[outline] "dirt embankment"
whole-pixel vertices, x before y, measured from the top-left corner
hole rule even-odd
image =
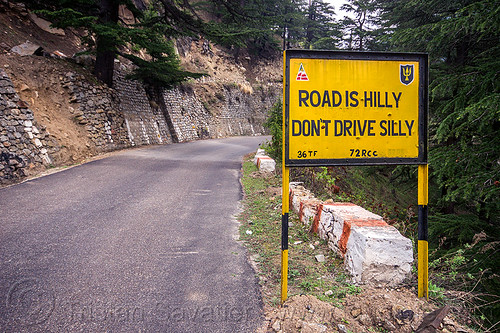
[[[397,290],[381,288],[367,288],[357,295],[348,295],[340,307],[336,307],[329,303],[322,301],[311,295],[300,295],[292,297],[279,309],[268,309],[266,320],[267,327],[261,331],[266,332],[309,332],[338,332],[345,333],[350,332],[354,333],[367,332],[387,332],[410,333],[426,327],[426,330],[418,331],[427,333],[434,332],[474,332],[469,329],[465,329],[453,319],[453,315],[448,315],[442,320],[438,320],[435,328],[431,325],[421,325],[425,316],[437,308],[423,299],[418,299],[412,291],[402,288]]]
[[[61,60],[32,56],[0,55],[0,60],[13,83],[21,99],[28,103],[38,122],[56,139],[60,146],[60,150],[52,157],[56,165],[64,165],[77,163],[96,154],[94,144],[89,140],[85,126],[79,125],[74,116],[75,107],[70,102],[70,97],[61,82],[66,72],[76,70],[67,63]]]

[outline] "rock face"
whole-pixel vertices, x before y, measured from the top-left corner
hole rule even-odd
[[[74,121],[86,128],[89,137],[94,143],[98,151],[107,151],[127,147],[131,145],[124,116],[120,109],[119,99],[115,90],[112,89],[103,84],[93,83],[80,74],[76,74],[72,72],[67,72],[63,78],[62,83],[64,88],[67,89],[71,97],[71,101],[75,106]]]
[[[321,238],[327,240],[330,248],[344,258],[345,269],[350,275],[354,283],[368,283],[395,286],[403,282],[410,272],[413,259],[413,250],[411,240],[401,235],[397,229],[389,225],[379,216],[351,203],[324,203],[313,197],[311,193],[296,183],[290,183],[290,207],[299,214],[300,220],[311,228],[312,232],[317,232]]]
[[[59,146],[55,140],[49,136],[44,127],[39,126],[34,118],[33,112],[28,108],[27,103],[21,100],[16,92],[10,79],[4,71],[0,68],[0,183],[8,183],[26,176],[28,170],[50,165],[52,161],[49,155],[59,150]]]
[[[30,11],[29,12],[29,18],[41,29],[47,32],[61,36],[65,36],[65,33],[63,29],[60,29],[51,27],[51,22],[50,22],[39,17],[34,13]]]

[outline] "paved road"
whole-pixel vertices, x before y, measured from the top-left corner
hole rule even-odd
[[[251,332],[262,323],[262,306],[256,278],[246,258],[244,247],[237,241],[238,225],[232,216],[236,213],[241,194],[238,179],[242,156],[256,149],[263,137],[238,137],[220,140],[210,140],[132,150],[0,190],[0,332]]]

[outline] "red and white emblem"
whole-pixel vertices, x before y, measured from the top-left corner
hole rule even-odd
[[[299,69],[296,79],[298,81],[307,81],[309,80],[302,63],[301,62]]]

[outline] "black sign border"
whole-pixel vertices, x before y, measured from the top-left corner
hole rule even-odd
[[[419,165],[427,164],[428,144],[428,54],[424,53],[412,53],[344,51],[302,50],[289,49],[285,51],[285,66],[284,112],[285,122],[284,126],[285,144],[283,148],[285,151],[285,166],[290,167],[325,166],[371,165],[404,165],[408,164]],[[419,107],[418,111],[419,119],[419,152],[417,158],[355,158],[333,159],[290,159],[289,154],[289,108],[290,86],[290,59],[329,59],[352,60],[403,61],[419,62]]]

